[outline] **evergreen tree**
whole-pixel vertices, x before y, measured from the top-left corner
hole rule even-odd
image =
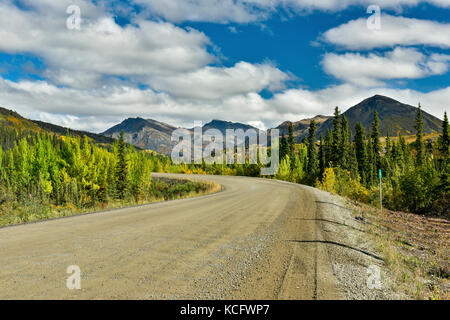
[[[355,127],[355,134],[354,141],[356,157],[358,169],[358,172],[364,184],[367,180],[367,172],[368,158],[366,145],[365,140],[365,134],[363,125],[359,121]]]
[[[444,114],[444,119],[442,125],[442,131],[441,135],[439,139],[439,149],[441,156],[441,158],[446,159],[448,159],[450,155],[449,153],[450,151],[450,144],[449,127],[449,123],[446,111]]]
[[[320,135],[319,156],[318,154],[319,160],[319,176],[321,180],[326,167],[326,158],[325,147],[323,137],[324,136]]]
[[[327,132],[325,138],[325,145],[324,149],[325,157],[325,167],[328,167],[333,160],[332,158],[333,142],[332,134],[327,128]]]
[[[318,159],[316,147],[316,123],[313,119],[310,123],[308,141],[308,165],[307,170],[311,178],[311,181],[314,181],[316,177],[317,173],[318,165]]]
[[[333,123],[332,140],[332,149],[331,160],[334,164],[335,165],[339,164],[340,157],[341,151],[340,153],[342,132],[341,119],[340,112],[338,107],[335,108]]]
[[[415,127],[416,131],[417,131],[416,136],[415,146],[417,154],[416,157],[416,162],[418,166],[422,166],[424,162],[425,154],[423,138],[423,123],[421,107],[420,102],[417,111]]]
[[[280,159],[282,159],[286,157],[289,153],[289,148],[288,141],[284,135],[285,134],[283,134],[280,141]]]
[[[375,165],[376,160],[375,162],[374,150],[372,140],[372,135],[370,131],[367,134],[367,141],[368,139],[367,148],[367,165],[366,169],[367,185],[370,186],[374,183],[376,178],[375,171],[376,170]]]
[[[294,130],[292,122],[290,122],[289,125],[288,146],[289,144],[289,156],[291,160],[291,169],[293,169],[295,164],[295,147]]]
[[[374,173],[373,171],[374,177],[378,177],[378,170],[381,169],[381,148],[380,139],[379,120],[378,113],[376,110],[374,114],[374,119],[372,125],[372,131],[371,135],[372,143],[372,162]]]
[[[389,158],[391,157],[392,147],[390,136],[389,130],[387,130],[386,142],[385,153],[385,157]]]
[[[387,130],[386,142],[385,151],[385,155],[382,162],[383,162],[383,167],[384,175],[387,177],[391,175],[392,169],[392,161],[393,163],[392,154],[392,145],[390,137],[389,130]]]
[[[126,154],[126,145],[124,139],[124,130],[120,134],[119,143],[118,141],[117,159],[118,159],[116,167],[116,176],[115,174],[116,182],[116,187],[117,197],[122,200],[125,199],[127,188],[128,167],[127,163]]]
[[[350,142],[349,127],[347,118],[344,116],[342,116],[341,121],[341,136],[340,143],[341,141],[340,150],[340,155],[338,163],[340,167],[346,170],[352,170],[352,152]]]

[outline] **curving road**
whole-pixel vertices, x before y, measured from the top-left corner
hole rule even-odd
[[[332,299],[342,297],[334,278],[326,249],[313,240],[323,240],[321,226],[317,219],[321,214],[316,202],[318,195],[312,188],[271,180],[240,177],[201,176],[188,176],[195,179],[204,179],[221,184],[225,189],[220,193],[196,198],[151,204],[144,206],[10,227],[0,229],[0,299]],[[71,265],[78,265],[81,271],[81,290],[70,290],[66,288],[67,268]]]

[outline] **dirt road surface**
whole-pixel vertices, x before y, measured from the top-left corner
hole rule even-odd
[[[318,194],[311,188],[277,181],[244,177],[189,176],[193,178],[217,182],[225,188],[222,192],[202,197],[151,204],[144,206],[9,227],[0,229],[0,299],[338,299],[343,297],[337,285],[323,239]],[[68,276],[67,267],[77,265],[81,271],[81,290],[69,290],[66,284]]]

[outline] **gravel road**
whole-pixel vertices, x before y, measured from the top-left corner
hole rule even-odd
[[[322,198],[322,194],[311,188],[272,180],[243,177],[189,176],[194,179],[213,181],[222,185],[224,190],[216,194],[188,199],[157,203],[144,206],[9,227],[0,229],[0,299],[340,299],[349,298],[335,274],[339,262],[331,260],[324,236],[322,211],[328,198]],[[69,290],[66,286],[67,268],[72,265],[80,266],[81,274],[81,290]],[[179,177],[176,175],[158,175],[168,177]]]

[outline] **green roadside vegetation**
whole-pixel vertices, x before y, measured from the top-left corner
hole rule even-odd
[[[0,226],[36,221],[108,209],[146,204],[157,201],[177,199],[216,192],[221,187],[211,183],[182,180],[152,179],[151,174],[155,169],[162,168],[168,169],[170,164],[167,158],[137,150],[123,141],[123,136],[112,145],[100,146],[87,137],[81,138],[68,135],[64,136],[24,129],[0,127]]]

